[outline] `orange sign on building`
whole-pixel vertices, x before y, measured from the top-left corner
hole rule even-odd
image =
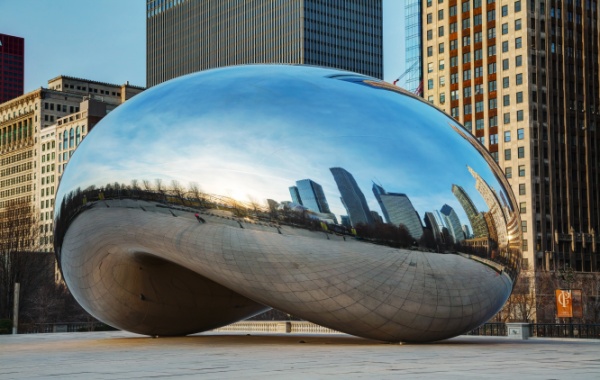
[[[562,290],[559,289],[555,290],[557,313],[557,318],[572,318],[573,316],[572,299],[572,295],[570,290]]]

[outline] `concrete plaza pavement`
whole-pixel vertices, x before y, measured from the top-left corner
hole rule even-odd
[[[184,337],[166,338],[154,338],[118,331],[111,332],[65,333],[18,335],[0,335],[0,379],[87,379],[194,378],[213,379],[234,378],[283,378],[287,379],[358,378],[391,379],[396,378],[425,379],[480,379],[487,378],[510,379],[600,379],[600,340],[589,340],[534,338],[527,340],[514,340],[504,337],[461,336],[441,342],[426,344],[388,344],[341,334],[314,334],[234,333],[210,332]]]

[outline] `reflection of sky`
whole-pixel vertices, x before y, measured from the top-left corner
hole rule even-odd
[[[475,189],[475,181],[467,169],[467,163],[496,189],[501,188],[478,152],[447,125],[452,120],[429,105],[401,94],[335,79],[322,78],[335,71],[276,66],[247,66],[241,69],[222,69],[180,78],[148,90],[111,113],[87,137],[71,160],[61,182],[58,197],[75,187],[100,186],[116,182],[130,184],[132,179],[153,181],[160,177],[166,186],[174,179],[185,185],[196,182],[204,192],[232,197],[242,201],[290,200],[288,188],[300,179],[309,178],[322,185],[332,212],[340,216],[346,213],[329,167],[342,167],[353,175],[368,201],[370,209],[382,214],[371,190],[373,180],[390,192],[401,192],[407,194],[421,217],[446,203],[455,209],[464,225],[469,221],[451,191],[452,184],[462,185],[481,212],[488,209]]]

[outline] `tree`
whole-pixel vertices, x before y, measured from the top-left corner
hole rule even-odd
[[[43,283],[49,280],[53,282],[54,266],[54,258],[52,254],[39,252],[39,236],[37,224],[30,203],[25,200],[12,202],[0,211],[0,318],[12,318],[13,313],[14,283],[20,283],[20,299],[24,299]],[[24,309],[26,303],[21,303],[20,311]]]

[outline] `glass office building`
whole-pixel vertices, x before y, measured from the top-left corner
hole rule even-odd
[[[151,86],[182,75],[202,70],[231,65],[253,63],[290,63],[315,65],[344,69],[379,78],[383,78],[382,9],[382,0],[350,0],[346,1],[296,0],[266,1],[253,0],[147,0],[147,85]]]
[[[406,0],[405,9],[405,66],[407,70],[405,82],[405,88],[410,91],[419,95],[422,94],[421,82],[422,78],[421,47],[421,37],[422,33],[421,28],[421,0]]]

